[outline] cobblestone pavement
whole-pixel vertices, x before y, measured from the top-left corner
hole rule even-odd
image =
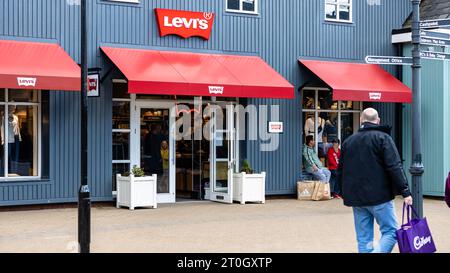
[[[266,204],[228,205],[210,202],[196,202],[160,205],[158,209],[140,209],[133,211],[111,207],[92,207],[92,252],[227,252],[273,252],[277,253],[292,252],[321,252],[344,253],[356,251],[356,242],[351,209],[343,206],[342,201],[336,200],[324,202],[308,202],[291,199],[269,200]],[[77,208],[27,211],[16,211],[0,212],[0,252],[75,252],[77,247]],[[424,208],[439,252],[450,252],[450,210],[443,201],[426,199]],[[401,218],[401,199],[396,201],[397,216]]]

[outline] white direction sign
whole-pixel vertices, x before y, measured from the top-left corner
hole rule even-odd
[[[449,40],[450,38],[450,34],[448,33],[441,32],[431,31],[422,30],[421,32],[421,36],[424,37],[440,39],[444,39]]]
[[[438,39],[435,38],[421,37],[421,44],[431,45],[438,46],[446,46],[446,47],[450,46],[450,40]]]
[[[439,20],[433,20],[421,21],[420,24],[420,28],[426,29],[427,28],[436,28],[450,26],[450,19],[443,19]]]
[[[365,62],[369,64],[373,64],[398,65],[412,65],[413,61],[414,60],[410,57],[404,57],[386,56],[368,56],[365,58]]]
[[[436,60],[450,60],[450,54],[437,52],[427,51],[421,51],[420,54],[422,58]]]

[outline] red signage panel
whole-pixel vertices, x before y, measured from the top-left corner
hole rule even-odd
[[[160,35],[162,37],[169,35],[177,35],[185,39],[196,36],[204,38],[205,40],[209,40],[213,25],[214,21],[215,14],[207,12],[198,12],[174,10],[165,9],[161,9],[157,8],[155,11],[159,27]]]

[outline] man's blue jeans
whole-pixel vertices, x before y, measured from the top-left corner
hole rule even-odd
[[[397,242],[396,233],[398,226],[397,220],[394,209],[394,202],[392,201],[380,205],[368,207],[353,207],[354,216],[354,220],[358,244],[358,249],[360,253],[391,253],[394,247]],[[382,236],[377,246],[374,243],[374,218],[380,227],[380,229]]]
[[[328,183],[330,182],[331,174],[331,172],[327,169],[319,169],[318,171],[310,173],[312,174],[314,179],[320,181]]]

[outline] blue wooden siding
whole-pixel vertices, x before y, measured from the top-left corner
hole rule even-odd
[[[423,178],[423,190],[425,195],[436,196],[444,196],[445,186],[445,180],[450,170],[450,159],[449,161],[450,146],[448,141],[450,134],[450,114],[449,110],[450,100],[450,87],[449,83],[450,73],[450,66],[448,62],[428,60],[423,60],[422,79],[422,129],[423,161],[425,168],[425,172]],[[403,156],[405,160],[405,169],[409,169],[412,158],[411,151],[412,145],[411,141],[412,137],[411,124],[411,105],[405,105],[403,115],[404,120],[403,127]],[[410,86],[412,81],[411,76],[411,69],[406,68],[403,74],[405,83]],[[404,56],[411,56],[411,46],[408,45],[404,47]],[[411,177],[408,172],[408,177]]]
[[[106,73],[108,63],[100,52],[99,46],[106,45],[188,51],[259,55],[297,88],[305,81],[297,62],[298,57],[361,62],[367,54],[395,54],[395,48],[390,42],[390,33],[393,28],[399,28],[409,13],[410,0],[398,0],[382,1],[381,5],[370,6],[366,1],[354,1],[354,24],[324,23],[324,0],[260,0],[260,14],[256,16],[226,13],[224,0],[142,0],[140,4],[120,4],[99,0],[89,0],[89,34],[90,67],[103,67]],[[75,201],[78,187],[79,155],[79,139],[77,135],[79,127],[78,109],[79,101],[77,94],[68,92],[50,92],[50,179],[46,181],[0,183],[0,205]],[[67,0],[1,0],[0,5],[0,39],[38,40],[58,43],[78,62],[80,58],[79,41],[79,6],[69,5]],[[271,194],[294,194],[295,182],[300,178],[301,112],[300,95],[293,100],[248,100],[251,104],[279,104],[281,111],[281,120],[286,123],[285,133],[281,135],[280,148],[275,152],[260,153],[259,142],[248,142],[245,153],[257,171],[268,171],[267,192]],[[101,86],[101,98],[90,99],[89,106],[90,114],[89,161],[89,182],[95,200],[111,200],[111,146],[111,84],[108,78]],[[157,7],[201,11],[211,11],[217,14],[210,42],[195,38],[184,40],[174,36],[160,38],[153,9]],[[384,115],[392,119],[394,106],[388,104],[381,106]]]

